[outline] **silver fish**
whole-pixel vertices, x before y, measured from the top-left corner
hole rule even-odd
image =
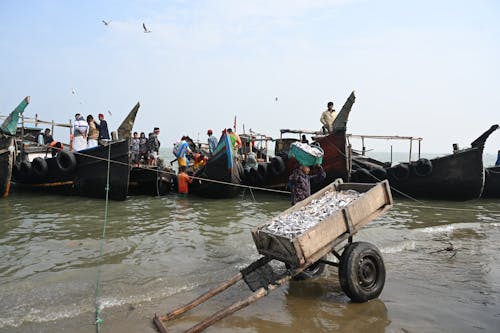
[[[324,195],[317,199],[313,200],[307,205],[295,211],[286,214],[282,214],[274,218],[267,224],[262,226],[260,230],[279,236],[282,236],[291,239],[295,238],[301,235],[306,231],[327,218],[337,211],[345,207],[350,203],[360,197],[362,194],[353,190],[348,190],[344,191],[327,191]]]

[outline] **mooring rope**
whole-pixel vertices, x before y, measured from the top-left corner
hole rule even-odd
[[[437,210],[458,211],[476,212],[489,213],[496,213],[500,214],[500,211],[490,210],[484,209],[464,208],[460,208],[437,206],[429,205],[424,202],[417,199],[397,189],[389,183],[390,189],[409,199],[413,201],[418,203],[420,205],[416,205],[398,204],[401,206],[405,206],[411,208],[433,209]],[[327,142],[330,144],[342,155],[346,158],[348,157],[332,142]],[[374,175],[368,170],[370,176],[379,182],[383,181]],[[363,167],[363,165],[353,159],[350,160],[359,166]]]
[[[263,191],[278,193],[286,194],[290,194],[292,192],[288,191],[267,188],[248,185],[234,183],[217,180],[206,178],[194,176],[190,176],[190,178],[197,180],[215,183],[225,185],[238,187],[258,190]],[[171,175],[176,175],[175,171],[159,170],[159,169],[147,166],[140,166],[140,168],[164,174]],[[107,159],[100,157],[87,154],[77,151],[70,151],[74,154],[76,154],[90,158],[93,158],[97,160],[107,161]],[[119,161],[111,160],[111,163],[132,167],[134,167],[134,165],[130,163],[127,163]],[[53,148],[58,150],[62,150],[64,149],[58,148]],[[108,143],[111,145],[116,143]]]
[[[108,147],[107,171],[107,175],[105,191],[106,194],[105,199],[105,207],[104,218],[100,248],[99,258],[99,262],[96,279],[95,302],[95,315],[96,319],[95,323],[96,327],[96,332],[100,333],[101,326],[104,320],[100,317],[101,309],[99,302],[100,286],[100,282],[101,268],[103,264],[103,257],[104,245],[106,238],[106,229],[108,218],[109,193],[110,187],[110,176],[111,154],[111,144]]]

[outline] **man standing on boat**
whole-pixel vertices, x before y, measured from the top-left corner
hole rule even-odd
[[[79,151],[87,148],[87,137],[88,125],[84,118],[79,114],[75,114],[75,122],[73,128],[73,148],[75,151]]]
[[[107,122],[108,121],[104,120],[104,116],[101,112],[98,116],[99,120],[99,125],[96,124],[97,127],[99,131],[99,143],[101,143],[102,145],[102,141],[109,141],[110,139],[108,127]]]
[[[183,136],[180,143],[174,148],[174,153],[177,158],[179,169],[179,171],[181,167],[186,167],[187,165],[186,159],[186,155],[188,152],[191,153],[191,148],[190,150],[189,145],[186,140],[188,136]]]
[[[333,109],[334,103],[330,101],[327,105],[327,110],[324,111],[321,116],[320,120],[323,125],[322,130],[323,128],[323,133],[332,133],[333,131],[333,123],[336,117],[336,111]]]
[[[218,142],[217,138],[213,135],[213,132],[210,128],[207,132],[208,138],[209,151],[212,156],[217,147],[218,143]]]

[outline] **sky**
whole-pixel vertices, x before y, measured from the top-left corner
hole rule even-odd
[[[348,124],[348,132],[355,134],[380,135],[398,135],[423,137],[422,150],[429,153],[449,153],[454,142],[465,148],[486,129],[500,122],[500,1],[354,0],[264,0],[247,1],[225,0],[203,1],[198,0],[74,1],[24,1],[0,0],[0,114],[7,114],[28,94],[32,101],[24,113],[28,116],[38,115],[41,119],[67,122],[78,112],[84,115],[104,113],[112,130],[116,129],[137,101],[141,103],[134,130],[149,132],[156,126],[161,128],[160,139],[163,147],[169,147],[184,134],[205,141],[208,128],[217,133],[232,125],[236,115],[238,132],[250,130],[278,138],[280,128],[320,130],[319,117],[331,100],[338,111],[352,90],[357,96]],[[487,141],[486,152],[495,155],[500,148],[500,129]],[[368,147],[388,151],[391,141],[368,141]],[[395,151],[406,151],[409,143],[393,143]],[[65,139],[67,131],[57,130],[54,136]],[[143,33],[143,22],[152,33]],[[101,20],[110,21],[107,27]]]

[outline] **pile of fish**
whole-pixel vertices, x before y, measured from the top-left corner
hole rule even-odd
[[[267,224],[261,228],[262,231],[270,233],[274,235],[281,236],[291,239],[293,239],[303,234],[303,233],[331,215],[336,211],[340,210],[359,197],[363,194],[353,190],[347,190],[345,191],[328,191],[321,197],[312,201],[307,205],[299,209],[286,214],[279,215],[273,219]]]
[[[317,157],[321,157],[323,156],[323,152],[319,149],[315,147],[305,143],[297,142],[295,142],[291,144],[294,145],[301,150],[307,153],[312,156]]]

